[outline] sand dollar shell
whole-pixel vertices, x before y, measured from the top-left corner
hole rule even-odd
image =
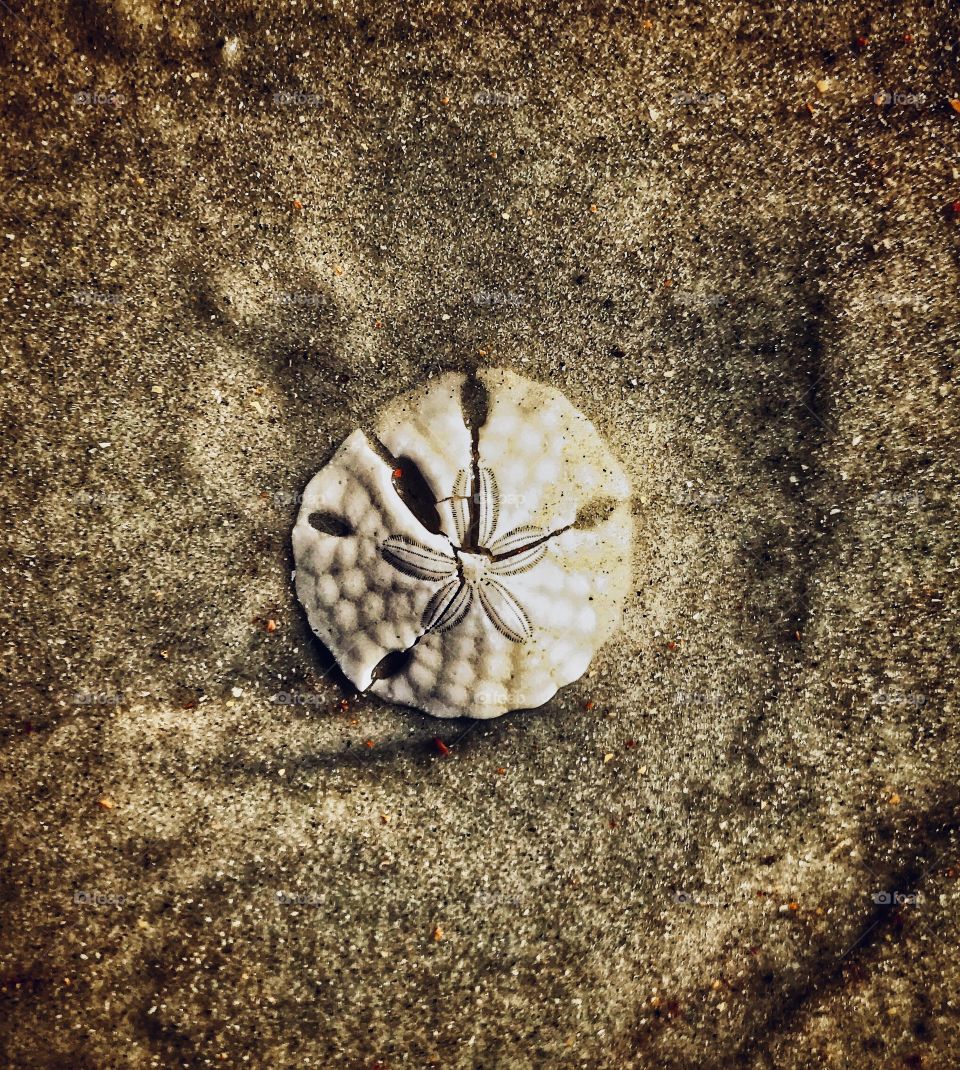
[[[441,717],[494,717],[513,709],[538,707],[585,672],[596,650],[617,629],[630,580],[631,521],[628,479],[592,424],[560,392],[503,369],[485,369],[474,379],[451,372],[388,405],[377,427],[378,448],[356,430],[308,485],[293,534],[297,591],[313,628],[357,687]]]

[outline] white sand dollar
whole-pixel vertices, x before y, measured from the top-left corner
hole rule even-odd
[[[495,717],[514,709],[538,707],[585,672],[596,650],[617,629],[630,581],[631,520],[628,479],[592,424],[560,392],[503,369],[485,369],[474,380],[451,372],[392,402],[378,423],[379,452],[359,430],[353,433],[307,487],[293,535],[297,591],[313,628],[356,687],[440,717]],[[484,406],[486,410],[472,427],[465,410]]]

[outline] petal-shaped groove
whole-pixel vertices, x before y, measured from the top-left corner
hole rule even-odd
[[[452,497],[447,504],[451,512],[455,536],[456,545],[463,546],[468,540],[471,520],[470,511],[471,475],[469,470],[461,469],[456,478]]]
[[[489,568],[489,572],[494,575],[503,577],[516,575],[527,571],[535,566],[547,554],[547,546],[545,541],[537,544],[492,562]]]
[[[494,557],[502,556],[516,553],[528,546],[543,539],[547,533],[541,529],[528,525],[521,525],[490,543],[489,548]]]
[[[445,591],[449,588],[451,592],[450,596],[438,601],[435,611],[430,616],[430,623],[427,625],[427,613],[425,613],[425,631],[435,630],[442,631],[453,627],[461,622],[470,610],[473,598],[471,588],[462,582],[456,581],[441,590]]]
[[[381,551],[385,559],[396,568],[410,576],[429,582],[438,581],[455,576],[457,572],[456,563],[452,556],[436,550],[419,542],[404,536],[392,536],[383,543]]]
[[[443,616],[458,593],[463,586],[459,576],[454,576],[440,587],[433,595],[424,609],[421,625],[423,632],[427,632],[436,627],[438,622]]]
[[[478,545],[486,548],[491,541],[498,522],[500,506],[499,489],[495,475],[488,468],[482,467],[479,470],[479,485],[477,490],[478,500]]]
[[[457,497],[450,500],[450,505],[454,526],[457,546],[462,546],[466,543],[469,533],[470,523],[469,500],[465,498]]]
[[[512,641],[519,643],[529,639],[532,633],[530,619],[517,600],[510,593],[504,585],[488,575],[481,582],[478,589],[479,598],[491,621],[500,633]]]

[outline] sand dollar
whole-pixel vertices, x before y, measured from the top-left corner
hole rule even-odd
[[[503,369],[484,369],[473,378],[450,372],[391,402],[379,421],[374,442],[356,430],[308,485],[293,533],[297,592],[313,628],[357,688],[440,717],[495,717],[513,709],[538,707],[585,672],[597,648],[616,631],[630,583],[631,518],[627,477],[592,423],[558,391]]]

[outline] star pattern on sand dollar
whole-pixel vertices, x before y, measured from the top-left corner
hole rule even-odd
[[[387,538],[380,549],[385,560],[402,572],[425,582],[440,584],[424,608],[421,625],[424,633],[451,629],[465,618],[476,599],[497,631],[514,643],[523,643],[531,637],[532,629],[529,615],[510,589],[510,578],[532,569],[546,555],[548,535],[538,528],[524,524],[493,540],[499,516],[499,494],[496,480],[490,469],[479,467],[476,494],[470,497],[471,473],[463,468],[458,474],[452,499],[454,523],[459,545],[452,544],[449,555],[404,536]],[[475,528],[477,550],[465,549]]]

